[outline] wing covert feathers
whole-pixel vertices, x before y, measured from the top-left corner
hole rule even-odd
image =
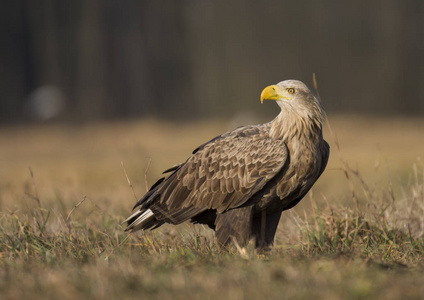
[[[136,205],[145,214],[139,216],[140,220],[134,218],[133,223],[138,220],[137,224],[133,226],[132,231],[140,227],[153,217],[150,214],[146,215],[146,211],[150,210],[156,220],[177,224],[186,221],[207,210],[215,210],[219,213],[241,206],[246,202],[280,171],[286,163],[288,155],[287,147],[283,141],[269,138],[266,124],[253,126],[242,127],[217,137],[197,148],[192,156],[184,163],[173,167],[165,171],[173,173],[155,183],[149,191]],[[128,222],[130,228],[132,223]]]
[[[201,209],[216,209],[218,213],[241,206],[245,202],[255,193],[261,189],[269,180],[275,176],[284,165],[287,159],[287,148],[282,140],[275,140],[270,138],[258,127],[248,127],[239,129],[229,134],[221,136],[204,145],[189,158],[163,185],[159,191],[161,195],[160,202],[165,204],[172,211],[189,207],[195,207]]]

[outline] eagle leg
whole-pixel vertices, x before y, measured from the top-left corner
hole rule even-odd
[[[264,250],[270,249],[273,244],[277,228],[282,212],[281,210],[273,211],[269,213],[265,210],[264,210],[253,217],[251,232],[251,235],[255,237],[256,248]]]
[[[249,241],[251,237],[251,233],[250,231],[252,219],[252,214],[253,208],[251,206],[230,210],[220,214],[218,214],[215,223],[216,227],[216,231],[215,235],[220,246],[227,246],[232,240],[233,237],[241,247],[245,246]]]

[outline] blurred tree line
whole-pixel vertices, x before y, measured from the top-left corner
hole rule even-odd
[[[57,118],[76,121],[109,118],[149,116],[171,117],[178,119],[218,116],[231,116],[238,112],[257,111],[260,92],[265,86],[286,79],[299,79],[311,86],[312,72],[317,74],[321,96],[328,112],[405,113],[424,114],[424,0],[348,1],[272,1],[238,0],[227,1],[195,0],[168,1],[162,0],[18,0],[2,2],[0,25],[0,123],[21,122],[31,118],[42,119]],[[259,109],[269,113],[276,108],[268,106]]]

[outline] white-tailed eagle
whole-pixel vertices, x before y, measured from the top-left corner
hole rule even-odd
[[[241,246],[254,237],[257,248],[269,248],[272,244],[282,212],[295,206],[307,193],[325,169],[329,156],[329,146],[323,138],[322,129],[325,113],[319,100],[304,83],[296,80],[287,80],[267,87],[261,93],[261,100],[275,100],[281,109],[277,117],[268,123],[241,127],[218,136],[198,147],[186,161],[165,171],[168,175],[156,182],[144,196],[134,205],[136,210],[126,221],[128,231],[154,229],[165,223],[178,224],[188,221],[207,225],[216,231],[217,242],[224,246],[234,237]]]

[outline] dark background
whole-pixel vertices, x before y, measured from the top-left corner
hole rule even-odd
[[[255,0],[213,1],[202,0],[168,1],[113,0],[103,1],[69,0],[15,0],[2,2],[0,15],[0,123],[18,123],[32,120],[45,121],[50,119],[77,122],[101,119],[151,116],[178,119],[195,119],[205,117],[231,117],[238,113],[257,111],[269,112],[276,107],[258,107],[260,91],[266,86],[287,79],[299,79],[312,86],[312,72],[317,74],[321,96],[327,111],[332,113],[405,114],[424,115],[424,0],[348,1],[259,1]]]

